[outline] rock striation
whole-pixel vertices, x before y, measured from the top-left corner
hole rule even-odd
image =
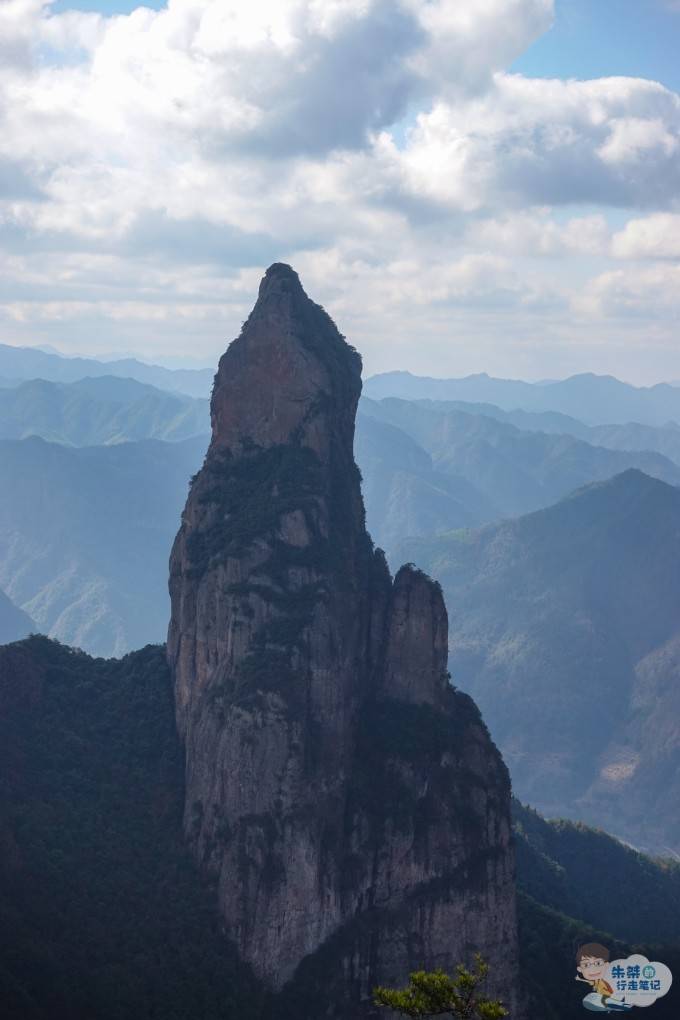
[[[305,1016],[356,1017],[370,1012],[370,990],[377,983],[404,982],[410,968],[441,966],[450,969],[479,949],[492,964],[493,986],[515,1010],[517,954],[508,775],[472,701],[449,685],[447,666],[447,614],[439,587],[410,564],[392,580],[382,552],[374,548],[366,530],[359,475],[353,456],[354,421],[360,390],[361,359],[322,309],[308,298],[292,268],[276,263],[265,274],[256,304],[241,333],[220,360],[211,401],[212,440],[202,469],[195,475],[171,557],[168,656],[174,679],[177,724],[186,754],[185,831],[202,869],[215,881],[225,927],[243,957],[273,990],[306,997]]]

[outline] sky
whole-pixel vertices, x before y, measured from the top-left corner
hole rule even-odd
[[[641,385],[680,376],[680,0],[170,0],[141,7],[127,0],[0,0],[0,343],[53,346],[66,354],[136,354],[149,361],[213,365],[249,312],[266,265],[283,260],[295,266],[310,297],[323,304],[364,358],[366,374],[398,368],[441,377],[479,372],[531,379],[560,377],[582,371],[607,372]]]

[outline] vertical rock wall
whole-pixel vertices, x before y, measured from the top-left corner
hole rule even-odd
[[[201,866],[217,880],[221,914],[242,955],[274,989],[309,982],[310,958],[332,975],[334,1015],[349,1017],[366,1010],[371,988],[376,982],[402,982],[413,967],[453,967],[479,949],[492,963],[496,988],[514,1006],[517,954],[507,772],[471,701],[451,688],[446,675],[447,617],[439,587],[413,567],[403,567],[393,584],[381,552],[375,551],[367,534],[352,442],[362,363],[323,310],[308,299],[293,269],[277,263],[266,272],[254,310],[220,362],[212,398],[212,440],[203,467],[193,482],[171,558],[168,654],[175,681],[177,724],[186,749],[186,833]]]

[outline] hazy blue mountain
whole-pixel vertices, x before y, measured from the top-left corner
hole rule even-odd
[[[165,638],[169,609],[167,591],[168,555],[186,497],[189,478],[199,467],[208,440],[201,438],[170,444],[154,440],[103,447],[71,448],[36,438],[0,442],[0,584],[15,604],[29,613],[41,631],[98,655],[119,655],[132,648]]]
[[[30,617],[13,603],[1,589],[0,592],[0,645],[19,640],[38,630]]]
[[[658,452],[680,465],[680,426],[670,423],[665,426],[649,426],[636,423],[628,423],[619,425],[605,425],[595,426],[591,429],[589,441],[611,449],[628,450],[646,450]]]
[[[546,814],[585,819],[642,848],[680,850],[680,490],[632,470],[601,484],[589,486],[550,508],[486,528],[405,542],[400,553],[434,575],[444,587],[450,618],[450,667],[455,683],[473,695],[508,763],[517,795]]]
[[[169,369],[156,365],[149,365],[132,358],[103,362],[94,359],[77,357],[69,358],[35,348],[9,346],[0,344],[0,376],[13,380],[43,379],[55,382],[73,382],[86,377],[105,376],[115,376],[134,379],[173,392],[179,392],[196,397],[209,397],[214,374],[213,369]]]
[[[208,400],[167,392],[131,379],[103,376],[65,384],[36,379],[26,382],[12,389],[4,391],[0,397],[0,439],[20,439],[35,435],[51,441],[77,446],[110,444],[125,441],[152,438],[176,441],[207,433],[209,429],[209,415]]]
[[[355,454],[363,479],[362,489],[369,532],[392,559],[403,537],[427,535],[457,527],[472,526],[497,517],[497,510],[484,495],[463,478],[456,478],[435,469],[430,454],[403,430],[365,414],[360,414],[357,419]]]
[[[444,413],[451,411],[458,411],[490,417],[511,424],[524,431],[542,432],[571,435],[588,440],[594,428],[568,415],[550,411],[527,411],[520,409],[506,410],[493,404],[458,400],[445,401],[424,399],[414,402],[432,410]]]
[[[163,636],[166,623],[166,560],[186,492],[186,478],[198,469],[207,438],[189,444],[145,446],[142,442],[116,454],[97,448],[61,452],[50,444],[0,444],[0,581],[12,598],[32,615],[40,629],[98,654],[117,654]],[[357,425],[356,454],[362,473],[369,531],[395,563],[403,539],[478,525],[550,503],[583,482],[606,477],[634,463],[671,481],[680,481],[680,470],[658,455],[615,453],[566,437],[527,433],[488,417],[389,400],[364,402]],[[208,429],[206,403],[164,393],[133,380],[99,376],[64,385],[35,380],[5,394],[0,402],[0,434],[39,434],[65,444],[108,443],[152,435],[172,439]],[[143,521],[153,534],[148,556],[138,529]],[[131,575],[118,568],[131,561]],[[51,503],[45,495],[48,484],[52,490]],[[130,524],[134,507],[138,524]],[[125,527],[134,527],[130,541]],[[150,450],[159,449],[154,463]]]
[[[603,480],[631,467],[636,467],[671,484],[680,484],[680,467],[660,454],[643,451],[616,451],[592,445],[571,435],[523,431],[512,424],[481,414],[472,414],[444,405],[387,398],[380,401],[361,400],[362,419],[372,418],[397,428],[409,435],[430,458],[432,469],[438,479],[448,478],[454,482],[453,490],[461,507],[451,519],[449,530],[464,524],[479,524],[528,512],[551,504],[587,482]],[[388,461],[384,443],[380,455],[364,465],[365,446],[358,446],[358,458],[365,478],[369,516],[376,540],[392,549],[397,538],[446,528],[444,507],[440,504],[439,515],[414,530],[417,514],[411,510],[427,504],[428,500],[424,493],[406,500],[392,498],[389,520],[374,511],[373,482]],[[396,450],[392,459],[397,469],[402,458]],[[412,487],[416,487],[423,474],[412,477]]]
[[[555,412],[508,411],[491,404],[469,403],[462,401],[427,401],[415,401],[427,408],[441,412],[460,411],[470,414],[478,414],[511,424],[524,431],[529,431],[571,435],[584,440],[592,445],[618,450],[658,452],[680,465],[680,427],[672,422],[659,426],[644,425],[636,422],[590,426],[572,417]]]
[[[634,422],[662,426],[671,421],[680,422],[680,387],[664,383],[649,387],[635,387],[609,376],[599,376],[589,373],[574,376],[564,380],[534,384],[516,380],[495,379],[483,373],[458,379],[437,379],[415,376],[407,372],[391,372],[372,377],[365,383],[364,394],[376,400],[391,396],[409,400],[424,399],[491,403],[505,410],[552,411],[571,416],[588,424],[604,424]]]
[[[371,376],[364,382],[363,396],[376,400],[392,397],[408,400],[428,400],[448,401],[457,400],[495,404],[503,408],[513,408],[533,406],[534,390],[538,385],[519,380],[495,379],[484,372],[460,378],[437,378],[415,375],[407,371],[392,371]]]

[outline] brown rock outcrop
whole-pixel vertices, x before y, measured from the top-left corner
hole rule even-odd
[[[326,1016],[360,1016],[376,982],[402,982],[413,967],[453,967],[479,949],[492,963],[495,986],[514,1007],[517,954],[507,772],[470,699],[452,690],[446,672],[446,612],[438,585],[411,566],[402,568],[393,584],[382,554],[367,536],[352,439],[362,363],[322,309],[309,300],[292,268],[276,264],[267,271],[252,315],[220,361],[212,399],[212,441],[202,469],[194,479],[171,559],[171,620],[167,650],[174,677],[178,728],[186,749],[186,833],[202,867],[216,879],[222,916],[242,955],[274,989],[316,988],[334,1004]]]

